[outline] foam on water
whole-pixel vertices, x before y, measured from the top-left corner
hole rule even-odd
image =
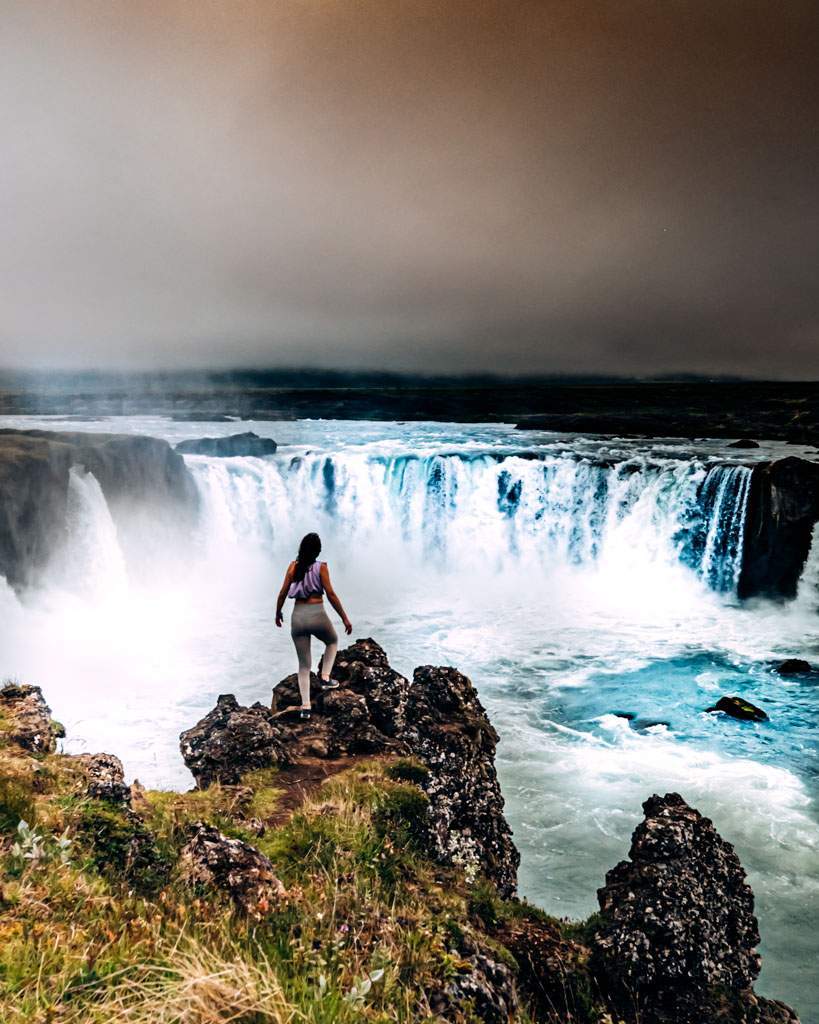
[[[424,662],[455,664],[473,678],[501,736],[498,767],[522,858],[521,891],[554,912],[582,916],[591,911],[605,871],[626,854],[642,801],[653,791],[677,790],[708,815],[736,846],[756,891],[766,958],[761,989],[795,1003],[806,1022],[819,1022],[819,1006],[802,969],[816,958],[815,920],[819,882],[816,754],[813,739],[819,690],[771,674],[770,659],[819,652],[816,545],[795,601],[784,607],[763,602],[741,605],[734,599],[750,470],[717,443],[637,442],[527,434],[496,425],[301,423],[250,425],[281,442],[280,453],[270,459],[186,459],[203,497],[203,525],[183,575],[172,557],[136,574],[118,549],[116,526],[94,477],[75,469],[70,482],[70,535],[47,588],[21,601],[0,584],[0,671],[38,682],[69,731],[68,749],[107,749],[122,755],[129,773],[152,785],[188,786],[190,780],[177,752],[176,735],[212,707],[218,693],[235,692],[241,701],[265,700],[271,686],[294,667],[289,636],[271,623],[279,580],[301,534],[318,528],[336,581],[360,636],[374,635],[405,674]],[[132,418],[88,426],[169,437],[233,433],[231,424],[195,425]],[[702,711],[724,692],[738,693],[769,708],[770,724],[740,724]],[[774,444],[751,453],[753,461],[782,454]]]

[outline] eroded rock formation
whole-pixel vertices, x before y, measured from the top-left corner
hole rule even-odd
[[[204,719],[180,735],[180,749],[184,760],[200,787],[205,788],[215,782],[235,785],[247,771],[286,764],[290,761],[286,731],[279,726],[269,708],[256,704],[248,708],[240,706],[233,695],[221,695],[215,707]]]
[[[644,803],[645,819],[634,832],[628,859],[607,873],[605,886],[598,891],[602,922],[594,940],[594,953],[603,988],[620,1012],[630,1020],[636,1015],[644,1023],[702,1024],[720,1020],[746,1022],[777,1019],[771,1016],[779,1007],[753,995],[751,987],[760,970],[759,935],[753,896],[733,847],[719,836],[711,821],[689,806],[680,795],[672,793],[662,797],[655,795]]]

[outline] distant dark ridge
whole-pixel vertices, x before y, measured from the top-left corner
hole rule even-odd
[[[308,418],[395,421],[505,422],[532,429],[572,433],[630,436],[778,440],[814,445],[819,441],[819,383],[699,379],[667,381],[535,378],[504,378],[479,375],[458,378],[302,370],[233,371],[208,374],[18,374],[0,381],[0,415],[62,416],[76,419],[123,415],[162,415],[184,420],[226,419],[272,421]]]

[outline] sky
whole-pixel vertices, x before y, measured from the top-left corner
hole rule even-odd
[[[0,368],[154,369],[301,366],[468,373],[731,374],[819,380],[819,3],[796,0],[41,0],[0,0],[0,224]]]

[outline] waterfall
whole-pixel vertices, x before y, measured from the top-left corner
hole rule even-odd
[[[113,596],[123,592],[127,585],[127,573],[125,561],[118,539],[116,527],[99,483],[93,474],[80,467],[72,467],[69,472],[67,500],[66,541],[57,565],[57,574],[68,589],[89,596]]]
[[[253,546],[280,558],[307,529],[318,529],[336,550],[350,547],[392,560],[398,558],[422,565],[542,572],[553,566],[590,566],[619,573],[665,565],[688,565],[715,591],[734,591],[739,575],[750,470],[737,466],[706,467],[696,460],[654,462],[638,457],[615,463],[566,455],[473,453],[385,455],[350,451],[332,455],[319,453],[272,459],[187,459],[203,499],[206,544],[212,549]]]
[[[701,523],[699,543],[701,550],[699,565],[700,575],[713,590],[735,593],[742,567],[742,557],[748,496],[752,470],[743,466],[716,466],[711,468],[703,482],[700,494]]]

